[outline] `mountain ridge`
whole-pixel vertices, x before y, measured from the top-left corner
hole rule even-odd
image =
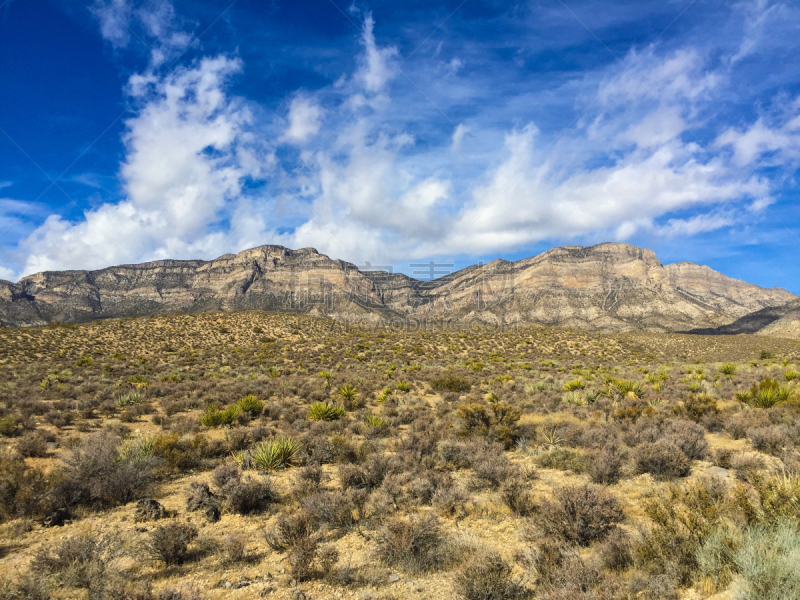
[[[799,298],[780,288],[764,288],[725,276],[707,266],[684,261],[664,266],[650,249],[610,242],[587,247],[577,246],[557,247],[518,261],[495,260],[487,264],[472,265],[431,281],[379,270],[360,270],[354,263],[332,258],[312,248],[291,249],[275,245],[264,245],[209,260],[162,259],[138,264],[115,265],[95,270],[46,271],[23,277],[16,283],[0,280],[0,323],[6,326],[43,325],[52,321],[77,322],[98,319],[175,312],[218,310],[277,310],[325,315],[340,319],[372,320],[424,318],[466,320],[493,323],[531,323],[613,331],[635,330],[680,331],[721,328],[756,311],[778,307]]]

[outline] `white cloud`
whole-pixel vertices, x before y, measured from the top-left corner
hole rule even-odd
[[[621,63],[569,86],[581,86],[584,117],[557,137],[522,118],[516,128],[501,104],[492,102],[447,133],[428,138],[423,118],[405,96],[391,97],[386,88],[398,68],[397,48],[377,46],[372,15],[365,15],[357,70],[323,89],[290,93],[288,115],[280,133],[266,134],[254,106],[227,93],[227,81],[243,69],[240,60],[225,57],[209,58],[167,76],[157,76],[152,66],[130,78],[126,91],[138,111],[127,123],[124,161],[119,172],[127,198],[86,212],[83,220],[71,223],[54,214],[22,244],[29,253],[24,272],[66,267],[85,268],[160,258],[208,257],[264,243],[282,243],[293,248],[312,246],[337,258],[379,264],[420,256],[462,253],[476,254],[518,249],[534,242],[592,236],[625,240],[641,231],[664,236],[695,235],[752,220],[774,199],[770,180],[751,174],[757,165],[784,163],[800,157],[800,100],[746,127],[724,131],[713,143],[703,143],[691,132],[700,127],[720,131],[705,115],[730,89],[729,61],[712,62],[707,53],[688,46],[665,54],[656,46],[629,53]],[[146,32],[169,48],[181,48],[182,38],[170,42],[177,20],[170,4],[150,4],[149,18],[132,13]],[[455,72],[447,76],[460,107],[472,102],[472,92]],[[282,141],[302,146],[298,157],[276,159],[273,148]],[[279,213],[293,217],[294,231],[274,234]],[[263,196],[253,197],[245,181],[268,181]],[[458,152],[467,134],[484,155]],[[317,135],[327,141],[314,151],[304,144]],[[444,62],[434,59],[429,68],[441,80]],[[267,186],[275,178],[286,184],[279,191]],[[328,120],[337,124],[329,133],[323,129]]]
[[[5,267],[0,266],[0,279],[10,281],[14,280],[15,274],[12,270]]]
[[[469,131],[469,127],[468,127],[461,122],[455,129],[452,135],[451,150],[455,151],[459,149],[463,140],[465,136]]]
[[[153,69],[174,58],[185,50],[193,40],[192,36],[184,30],[184,24],[176,15],[173,5],[167,0],[151,0],[140,2],[138,7],[129,0],[112,0],[108,3],[104,0],[97,0],[89,9],[100,25],[101,35],[116,49],[126,48],[131,41],[132,35],[150,50],[150,65]]]
[[[281,139],[294,143],[302,143],[319,132],[321,125],[321,121],[324,111],[314,99],[301,95],[297,95],[292,100],[289,110],[289,125]]]
[[[220,248],[225,235],[212,227],[226,212],[233,212],[243,196],[243,181],[247,178],[262,178],[272,161],[252,136],[252,114],[245,102],[225,95],[226,81],[241,69],[241,61],[223,56],[203,60],[192,68],[181,69],[138,90],[142,106],[137,115],[128,121],[125,137],[126,157],[120,171],[127,197],[119,204],[106,204],[84,213],[84,221],[68,222],[53,214],[21,244],[30,252],[24,268],[25,273],[62,268],[95,268],[117,263],[166,258],[204,256]]]
[[[796,163],[800,157],[800,98],[785,106],[787,113],[782,122],[772,127],[767,124],[764,118],[760,118],[751,126],[741,130],[732,128],[727,130],[716,139],[715,146],[719,148],[731,147],[733,151],[733,160],[739,166],[746,166],[763,160],[769,163],[783,163],[787,162]],[[776,155],[772,158],[765,155]]]
[[[100,26],[101,35],[115,48],[124,48],[130,42],[130,36],[129,25],[133,10],[132,6],[128,0],[109,0],[109,3],[102,0],[96,0],[89,10],[96,18]]]
[[[389,80],[393,78],[396,73],[396,60],[398,53],[397,48],[393,46],[387,47],[381,47],[377,46],[374,35],[374,21],[371,13],[367,13],[364,20],[362,35],[362,42],[364,46],[364,53],[361,57],[361,66],[357,74],[357,78],[368,92],[376,93],[380,91]]]

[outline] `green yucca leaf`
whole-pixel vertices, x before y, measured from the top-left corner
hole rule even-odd
[[[252,462],[257,468],[265,470],[273,470],[292,466],[295,456],[300,448],[300,443],[289,437],[281,437],[262,442],[254,446],[251,452],[251,458]]]
[[[308,417],[310,420],[317,421],[326,421],[337,420],[346,414],[345,409],[337,405],[323,402],[314,402],[310,407]]]

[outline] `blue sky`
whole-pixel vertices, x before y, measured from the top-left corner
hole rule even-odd
[[[208,2],[103,0],[89,2],[0,0],[0,277],[12,280],[41,270],[88,268],[166,258],[210,258],[266,243],[315,248],[336,258],[412,273],[410,264],[430,261],[461,266],[500,257],[515,261],[555,246],[621,241],[652,248],[664,263],[686,260],[707,264],[731,276],[800,293],[798,164],[800,151],[800,4],[793,1],[523,2],[345,2],[333,0]]]

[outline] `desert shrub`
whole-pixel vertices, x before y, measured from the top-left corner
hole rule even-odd
[[[15,447],[18,453],[24,457],[46,457],[48,454],[48,449],[47,442],[44,435],[40,432],[27,432],[20,438],[16,442]]]
[[[698,569],[697,554],[703,543],[713,529],[720,524],[726,510],[725,485],[713,480],[698,480],[686,483],[682,486],[670,486],[665,495],[647,501],[644,507],[653,524],[644,534],[643,542],[636,549],[637,560],[651,573],[665,575],[683,585],[689,585]]]
[[[338,552],[331,546],[320,547],[320,538],[316,533],[312,518],[306,513],[301,511],[291,515],[281,515],[273,530],[265,533],[265,539],[270,547],[274,550],[287,553],[287,559],[290,573],[296,581],[303,581],[324,576],[328,573],[338,559]]]
[[[241,480],[242,474],[241,469],[235,465],[230,463],[226,463],[219,466],[212,472],[212,482],[218,490],[224,488],[229,484]]]
[[[15,416],[10,414],[0,416],[0,435],[7,437],[11,437],[17,433],[17,420]]]
[[[395,566],[410,572],[419,572],[439,567],[443,563],[445,539],[441,532],[438,520],[432,516],[423,517],[412,516],[406,519],[398,518],[391,519],[377,538],[377,554],[381,561],[390,566]]]
[[[351,488],[359,489],[372,490],[380,486],[383,482],[385,478],[394,468],[388,459],[382,456],[370,456],[361,466],[351,465],[341,465],[339,468],[339,479],[341,484],[342,490],[346,491]]]
[[[333,527],[346,529],[355,525],[363,512],[363,508],[369,493],[364,490],[351,489],[346,491],[321,491],[310,495],[303,501],[301,505],[315,521]]]
[[[513,478],[506,482],[501,489],[501,497],[503,501],[514,514],[521,516],[529,516],[535,513],[538,508],[538,504],[535,499],[530,486],[523,482]]]
[[[700,393],[702,394],[692,395],[685,399],[682,404],[676,405],[673,409],[673,413],[677,415],[685,416],[693,421],[698,422],[704,419],[707,415],[716,414],[719,412],[716,398],[708,394]]]
[[[345,415],[346,413],[345,409],[340,406],[323,402],[314,402],[310,407],[308,415],[308,418],[313,421],[330,421],[339,419]]]
[[[5,579],[0,579],[0,600],[52,600],[50,579],[47,576],[30,572],[26,572],[19,577],[17,581],[13,582]]]
[[[162,459],[172,468],[179,471],[185,471],[196,468],[201,465],[202,459],[210,455],[207,438],[199,434],[190,438],[181,436],[178,431],[159,434],[155,437],[152,447],[152,455]]]
[[[51,551],[44,546],[40,547],[35,556],[32,565],[34,572],[48,575],[56,580],[59,586],[90,589],[96,587],[105,575],[106,565],[111,556],[110,547],[107,541],[92,535],[81,535],[63,540]]]
[[[64,458],[65,468],[61,474],[61,479],[54,493],[66,505],[73,505],[77,504],[111,506],[127,503],[150,495],[155,475],[154,471],[159,461],[148,451],[123,453],[119,438],[107,432],[100,432],[90,436]]]
[[[772,526],[750,527],[746,532],[740,548],[733,555],[733,561],[739,574],[737,580],[739,584],[736,596],[737,600],[780,600],[800,597],[800,571],[797,567],[800,562],[800,537],[796,521],[781,519]]]
[[[616,444],[609,444],[600,451],[595,453],[592,457],[592,463],[588,470],[589,475],[593,483],[609,485],[619,481],[626,454]]]
[[[451,439],[446,439],[437,443],[437,457],[442,466],[449,469],[462,469],[471,467],[475,458],[475,454],[470,446],[464,442]]]
[[[469,392],[471,388],[471,384],[466,380],[453,375],[449,375],[439,378],[435,378],[430,381],[431,388],[437,392],[451,392],[456,393]]]
[[[690,471],[690,461],[684,452],[676,445],[668,441],[661,441],[657,442],[640,444],[635,450],[635,463],[638,474],[649,473],[659,480],[667,480],[687,476]]]
[[[292,490],[292,495],[296,500],[301,501],[310,495],[320,490],[325,475],[322,468],[318,465],[313,464],[299,469],[296,473],[295,481]]]
[[[800,519],[800,475],[783,472],[779,474],[767,475],[757,471],[750,476],[750,482],[758,495],[760,512],[755,518],[767,523],[771,523],[781,518]]]
[[[633,565],[633,546],[629,535],[622,529],[617,527],[612,530],[597,552],[601,558],[603,566],[607,569],[614,571],[623,571]]]
[[[247,541],[244,536],[236,533],[227,533],[223,539],[222,548],[227,562],[232,563],[241,562],[245,557],[245,552]]]
[[[473,473],[475,481],[478,487],[487,486],[492,489],[498,489],[507,479],[511,470],[511,466],[507,458],[502,454],[488,454],[477,459],[473,466]]]
[[[171,522],[152,531],[147,547],[151,556],[156,559],[162,561],[167,565],[175,565],[184,563],[190,556],[188,548],[191,542],[197,537],[198,533],[196,528],[188,524],[176,522]]]
[[[621,507],[615,497],[601,488],[591,485],[562,487],[555,489],[553,499],[543,501],[536,519],[546,534],[552,535],[566,541],[584,546],[606,537],[623,518]]]
[[[491,552],[474,557],[455,575],[454,586],[457,594],[466,600],[510,600],[528,597],[531,593],[523,587],[520,582],[513,580],[511,572],[511,566],[502,559],[498,554]]]
[[[240,479],[231,479],[221,488],[220,493],[224,498],[229,509],[234,513],[244,515],[263,512],[273,503],[277,501],[278,497],[269,479],[245,477]]]
[[[0,516],[4,519],[11,519],[23,516],[39,516],[47,509],[49,484],[43,472],[28,465],[20,456],[13,453],[3,452],[0,456]]]
[[[784,427],[777,425],[772,426],[748,429],[747,436],[752,442],[754,448],[765,453],[777,456],[786,448],[793,448],[792,442],[788,436]]]
[[[475,403],[461,405],[457,410],[457,415],[461,422],[461,429],[458,434],[462,437],[476,435],[484,436],[488,439],[502,444],[507,450],[512,447],[518,436],[518,428],[517,423],[521,415],[520,411],[500,402],[487,406]]]
[[[559,447],[555,447],[545,452],[544,452],[536,458],[536,463],[539,467],[584,473],[590,469],[592,464],[592,457],[580,451],[567,448]]]
[[[221,410],[215,405],[208,405],[204,411],[200,418],[200,423],[205,426],[210,428],[214,428],[231,425],[241,413],[240,409],[234,405]]]
[[[693,422],[684,420],[675,420],[669,422],[664,429],[665,439],[673,443],[682,450],[685,455],[691,460],[701,460],[706,458],[708,454],[708,444],[705,438],[705,432],[703,427]]]
[[[291,467],[295,462],[297,454],[301,446],[299,442],[290,437],[279,437],[271,440],[261,442],[253,447],[251,454],[252,462],[257,468],[267,470],[272,470]]]

